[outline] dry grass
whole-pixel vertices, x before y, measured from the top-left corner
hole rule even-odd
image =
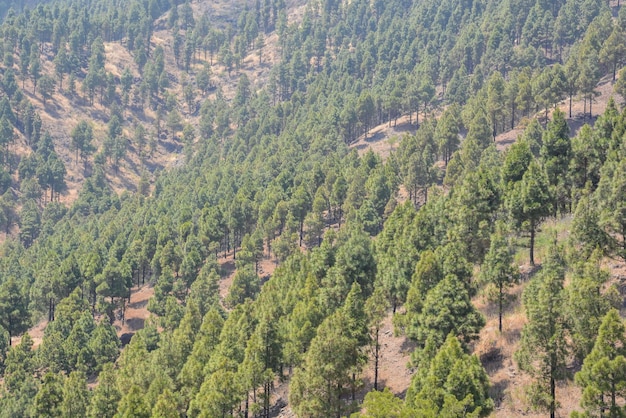
[[[494,400],[496,408],[491,416],[501,418],[524,416],[529,417],[545,417],[545,412],[534,411],[530,408],[525,389],[532,383],[530,377],[518,368],[514,358],[514,353],[519,347],[519,342],[522,328],[527,321],[520,302],[522,293],[526,283],[522,283],[512,288],[510,293],[516,297],[514,302],[508,307],[503,318],[503,333],[499,334],[498,325],[497,310],[495,306],[486,303],[478,298],[475,302],[487,319],[487,324],[480,334],[480,338],[474,350],[481,360],[489,376],[491,384],[490,395]],[[569,379],[558,384],[557,391],[557,398],[560,406],[557,412],[557,417],[568,417],[572,411],[577,410],[580,397],[580,389]]]

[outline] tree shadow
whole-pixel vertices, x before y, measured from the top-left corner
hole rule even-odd
[[[417,343],[407,337],[402,343],[401,347],[400,347],[402,352],[412,352],[416,350],[417,348]]]
[[[145,324],[145,319],[141,318],[130,318],[125,321],[125,323],[128,328],[129,329],[134,331],[139,330],[144,328]]]
[[[283,412],[283,410],[287,407],[287,403],[284,399],[280,398],[276,400],[276,402],[270,407],[269,412],[269,417],[272,418],[276,418],[280,416]]]
[[[130,343],[134,334],[134,332],[128,332],[130,333],[125,333],[123,334],[119,337],[122,347],[124,347]]]
[[[506,395],[506,391],[509,387],[510,383],[509,379],[505,379],[492,384],[489,388],[488,392],[491,399],[493,399],[496,408],[500,407],[505,399]]]
[[[233,274],[236,268],[234,260],[229,260],[221,264],[220,274],[222,278],[228,277],[232,274]]]

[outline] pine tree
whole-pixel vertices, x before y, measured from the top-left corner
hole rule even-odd
[[[341,416],[344,407],[341,396],[345,387],[352,383],[352,374],[359,361],[359,344],[350,331],[348,317],[340,310],[325,319],[318,329],[317,335],[313,340],[305,358],[303,366],[295,371],[292,380],[289,401],[298,415],[318,418],[333,416]]]
[[[30,325],[30,319],[28,313],[28,298],[24,291],[19,285],[18,281],[14,277],[10,277],[0,285],[0,325],[9,332],[9,337],[15,336],[27,330]]]
[[[626,260],[626,201],[625,197],[626,189],[626,160],[621,159],[616,162],[605,163],[605,167],[614,169],[612,175],[608,175],[608,173],[603,166],[603,178],[598,190],[600,193],[600,189],[603,185],[606,190],[606,195],[600,195],[599,201],[601,210],[600,223],[606,233],[606,237],[609,239],[611,251],[617,256]]]
[[[121,394],[117,388],[116,378],[113,363],[108,363],[103,366],[98,381],[98,386],[94,389],[90,404],[88,411],[88,416],[91,418],[113,418],[117,411],[118,404],[121,398]]]
[[[580,254],[585,258],[589,258],[594,251],[598,250],[604,253],[609,252],[609,238],[606,233],[600,226],[600,219],[597,207],[594,206],[588,193],[585,193],[580,199],[575,209],[572,225],[571,241],[574,246],[579,249]]]
[[[533,158],[529,142],[521,138],[509,147],[505,154],[501,174],[505,189],[507,192],[511,190],[516,182],[521,181]]]
[[[87,416],[87,409],[89,406],[89,392],[87,388],[87,379],[84,373],[76,371],[73,371],[65,381],[63,387],[63,400],[61,406],[61,413],[63,417],[70,418],[81,418]]]
[[[553,114],[553,120],[548,124],[543,136],[543,143],[541,149],[541,158],[542,164],[546,172],[554,201],[554,213],[559,209],[564,210],[569,202],[570,194],[569,190],[570,186],[567,177],[572,151],[571,142],[569,136],[569,128],[565,119],[565,115],[557,108]]]
[[[365,312],[367,312],[368,325],[371,344],[372,354],[374,361],[374,378],[373,387],[376,392],[378,389],[378,379],[381,356],[381,346],[380,335],[382,324],[388,309],[389,309],[389,302],[385,297],[383,289],[378,287],[366,302],[365,305]]]
[[[93,354],[96,370],[101,370],[105,364],[115,361],[119,354],[119,350],[120,342],[114,329],[110,324],[105,321],[101,321],[96,327],[88,344]]]
[[[515,184],[514,190],[507,197],[506,206],[513,217],[518,228],[528,231],[530,236],[529,251],[529,258],[531,266],[535,264],[534,254],[535,236],[539,225],[543,219],[551,213],[552,199],[549,188],[548,178],[544,170],[539,165],[535,159],[530,164],[521,181]]]
[[[144,399],[144,395],[139,387],[134,384],[121,399],[118,407],[118,411],[115,415],[115,418],[150,418],[150,410]]]
[[[10,347],[10,339],[9,334],[0,324],[0,374],[4,373],[4,363],[6,359],[7,353]]]
[[[444,343],[433,358],[429,365],[422,365],[414,376],[406,396],[407,405],[411,407],[433,409],[437,412],[437,416],[466,416],[479,417],[489,415],[494,406],[488,394],[489,386],[489,377],[476,356],[465,353],[460,342],[455,338],[453,334],[449,334]]]
[[[478,333],[485,323],[485,319],[474,307],[471,301],[467,286],[454,274],[449,274],[428,292],[423,302],[423,308],[415,318],[413,323],[409,324],[408,335],[419,343],[423,348],[430,340],[435,347],[440,347],[444,342],[448,334],[452,334],[465,344],[478,338]]]
[[[626,58],[626,37],[624,33],[624,28],[615,27],[608,38],[605,41],[599,53],[600,62],[611,69],[612,73],[612,80],[615,81],[617,69],[619,64],[624,62]]]
[[[254,299],[257,295],[260,289],[260,282],[259,278],[255,273],[252,265],[247,265],[237,270],[225,302],[226,306],[233,307],[244,302],[247,299]]]
[[[497,126],[498,122],[502,121],[505,110],[504,106],[505,102],[505,82],[500,72],[496,71],[491,76],[488,81],[487,88],[488,95],[487,100],[487,107],[491,122],[493,138],[495,142],[497,131]]]
[[[362,408],[366,412],[350,415],[354,418],[407,418],[413,416],[419,416],[425,418],[436,418],[436,410],[426,411],[424,408],[417,411],[408,407],[401,399],[397,397],[386,387],[383,391],[374,391],[367,393],[363,402]]]
[[[492,234],[490,247],[481,270],[481,278],[483,282],[493,285],[496,288],[495,295],[491,295],[490,300],[498,302],[498,329],[502,333],[502,320],[503,310],[507,297],[506,290],[513,285],[519,280],[519,269],[513,265],[513,252],[511,247],[505,236],[504,225],[501,223],[496,226],[496,232]]]
[[[606,284],[610,277],[609,272],[601,268],[602,253],[598,251],[593,253],[588,261],[579,263],[575,265],[567,291],[567,308],[572,334],[572,342],[574,353],[578,360],[582,362],[592,349],[597,336],[602,319],[612,306],[618,307],[620,303],[619,293],[614,285],[607,288]]]
[[[556,383],[566,377],[566,362],[569,349],[568,342],[567,318],[565,312],[565,295],[563,289],[564,273],[563,264],[559,257],[560,249],[554,247],[550,250],[551,255],[543,264],[542,269],[531,281],[523,293],[523,302],[528,320],[522,331],[519,350],[514,354],[520,368],[528,373],[533,378],[533,382],[529,389],[529,397],[533,407],[549,412],[551,418],[555,418],[558,405],[556,394]]]
[[[179,418],[181,415],[179,411],[179,407],[178,402],[175,395],[167,388],[159,397],[152,410],[151,418]]]
[[[227,417],[231,415],[236,406],[240,404],[241,398],[241,388],[235,372],[222,368],[214,372],[205,380],[196,397],[191,403],[189,411],[191,416],[196,416],[200,418]]]
[[[614,91],[622,97],[622,100],[626,102],[626,67],[619,71],[619,78],[615,84],[614,87]]]
[[[583,390],[581,405],[592,416],[599,415],[613,418],[622,417],[626,412],[623,403],[626,398],[626,329],[617,309],[611,309],[604,317],[600,326],[599,333],[592,350],[585,359],[581,371],[576,374],[575,378],[576,382]]]
[[[63,399],[63,384],[61,376],[51,372],[49,372],[44,375],[42,385],[34,399],[34,403],[33,408],[35,416],[49,418],[63,416],[61,406]]]

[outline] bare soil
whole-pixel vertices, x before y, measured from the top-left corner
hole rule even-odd
[[[149,299],[154,295],[154,286],[147,284],[138,288],[134,287],[131,291],[130,303],[127,304],[124,315],[124,320],[118,319],[112,324],[114,326],[119,337],[125,334],[133,334],[141,329],[143,329],[146,321],[151,315],[147,308]]]
[[[409,134],[414,134],[418,128],[416,124],[409,124],[409,116],[399,117],[396,123],[385,123],[377,126],[371,129],[366,136],[362,136],[356,141],[350,145],[353,148],[357,149],[360,155],[365,154],[369,149],[381,156],[384,160],[396,149],[401,140],[402,136]],[[393,138],[392,142],[389,141]]]
[[[29,334],[33,341],[33,349],[36,349],[41,344],[44,334],[45,327],[46,327],[49,321],[42,319],[34,326],[28,330],[28,334]],[[20,343],[22,336],[13,336],[11,339],[11,345],[14,346]]]

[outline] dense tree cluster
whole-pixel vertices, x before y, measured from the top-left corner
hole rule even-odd
[[[543,266],[525,287],[523,302],[527,318],[515,360],[532,378],[528,400],[554,415],[558,405],[556,384],[566,377],[571,357],[583,365],[575,380],[584,389],[581,404],[591,415],[601,410],[622,414],[624,326],[614,309],[620,300],[600,265],[603,256],[626,259],[624,201],[626,112],[611,99],[604,114],[572,136],[564,111],[552,110],[560,101],[581,96],[591,117],[597,82],[604,76],[613,78],[624,61],[625,8],[614,18],[606,1],[413,1],[308,1],[301,22],[289,22],[284,0],[261,0],[241,11],[238,21],[224,27],[197,13],[190,2],[58,0],[19,12],[9,11],[0,32],[2,59],[0,218],[6,237],[0,261],[0,416],[175,417],[269,416],[275,379],[289,380],[289,404],[300,417],[329,417],[355,412],[364,369],[371,360],[375,369],[374,391],[365,398],[363,416],[486,416],[494,409],[487,373],[471,350],[486,320],[471,301],[481,290],[498,306],[500,332],[510,289],[520,278],[513,252],[527,246],[529,263]],[[57,201],[65,186],[66,169],[40,116],[27,98],[26,87],[49,105],[57,94],[82,97],[86,106],[105,105],[110,113],[100,131],[88,120],[78,120],[66,141],[75,161],[82,160],[87,177],[76,201],[68,209]],[[118,167],[131,145],[143,158],[162,136],[182,140],[187,163],[157,177],[151,194],[147,187],[117,196],[108,185],[106,166]],[[410,362],[415,371],[404,401],[379,388],[380,330],[388,309],[393,311],[396,328],[417,344]],[[147,305],[151,316],[122,351],[112,322],[124,316],[133,288],[154,286],[154,296]],[[382,123],[395,123],[405,115],[412,129],[384,159],[370,150],[361,155],[348,145]],[[262,66],[266,39],[276,33],[281,60],[273,67],[267,88],[259,89],[241,69],[247,56],[256,53]],[[572,232],[567,247],[552,246],[550,257],[534,251],[544,220],[572,216]],[[129,51],[136,64],[118,76],[107,71],[107,44]],[[503,153],[497,150],[493,139],[523,121],[525,128],[520,138]],[[221,258],[232,257],[236,271],[226,297],[220,298]],[[212,83],[215,67],[238,80],[232,98]],[[43,316],[49,321],[37,350],[26,329]],[[155,113],[155,133],[130,116],[146,108]],[[270,256],[280,264],[268,281],[259,278],[259,264]],[[157,45],[152,38],[156,25],[165,25],[171,32],[170,45]],[[17,162],[12,147],[22,137],[30,151]],[[171,82],[182,88],[182,105],[172,91]],[[622,94],[624,76],[623,69],[615,89]]]

